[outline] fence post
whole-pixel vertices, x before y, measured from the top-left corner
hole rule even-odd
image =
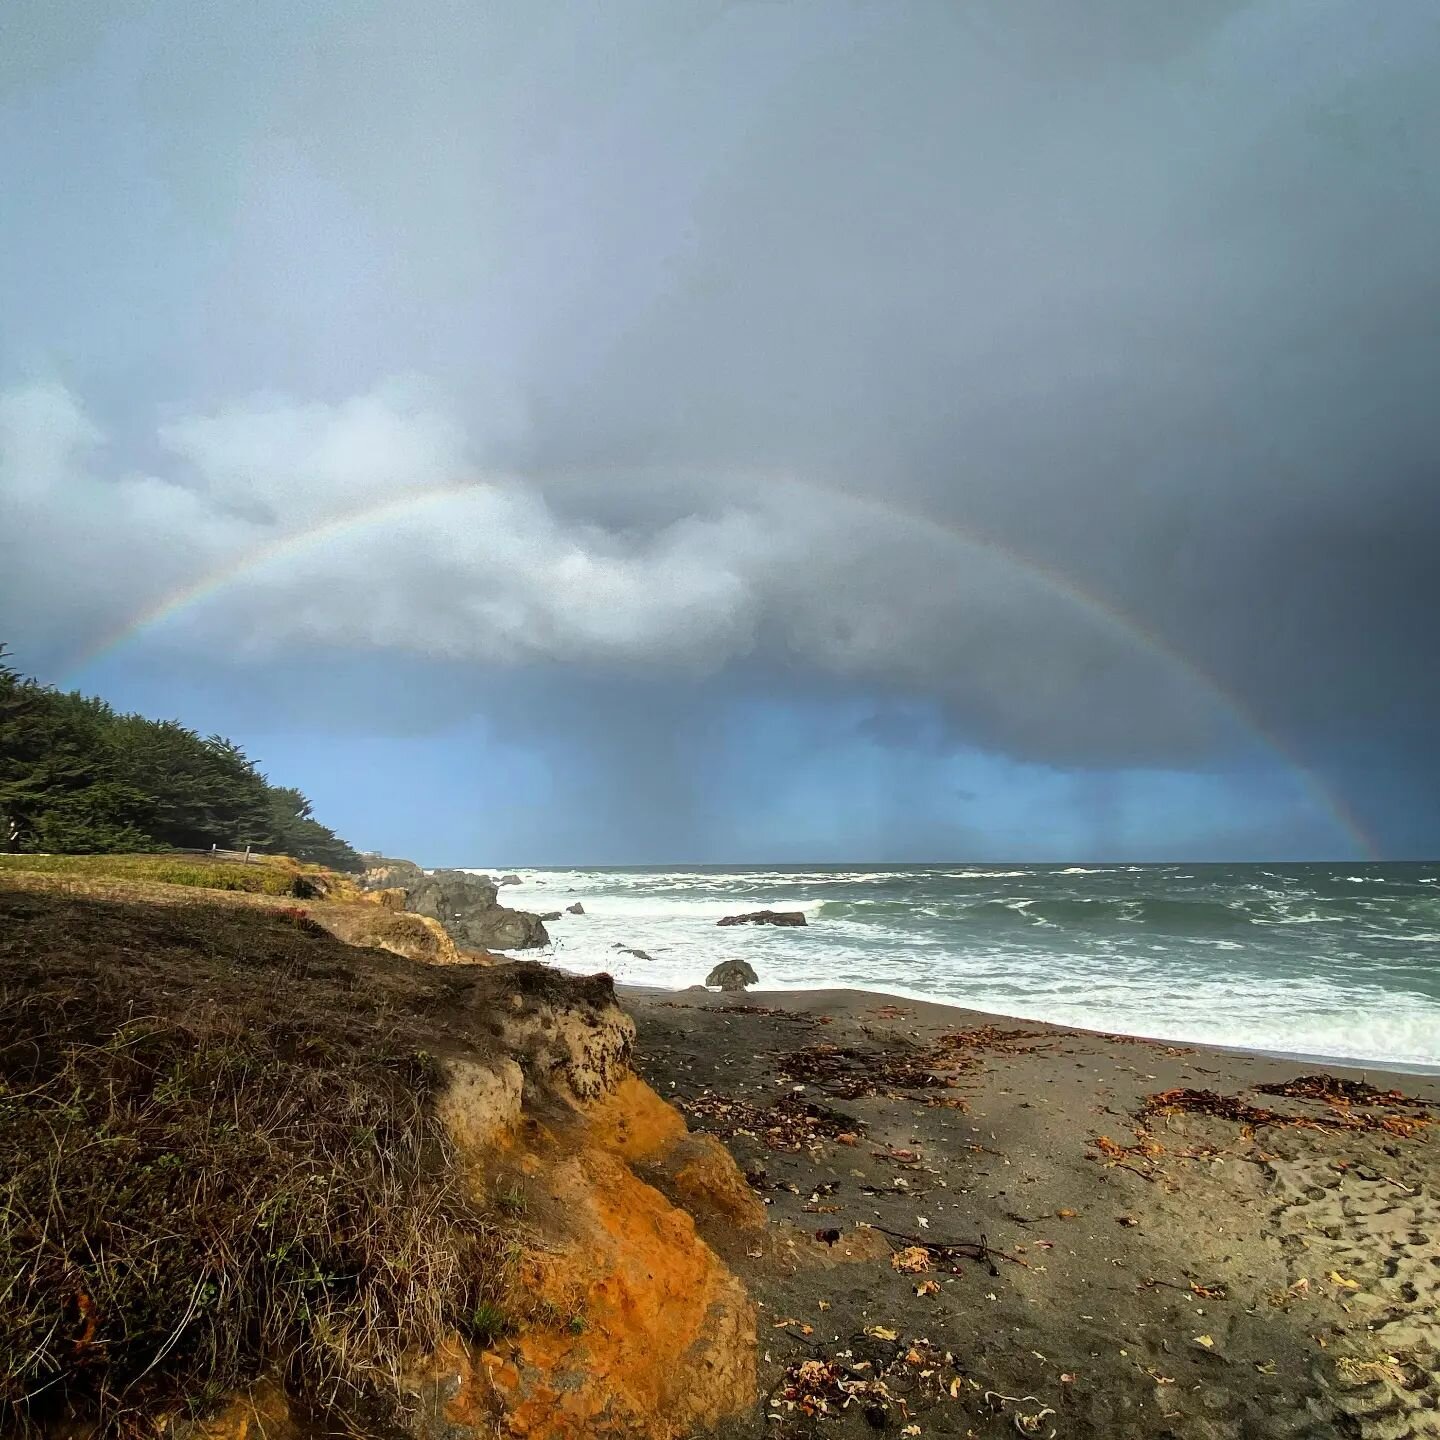
[[[244,863],[248,865],[251,859],[251,846],[247,843],[245,854]]]

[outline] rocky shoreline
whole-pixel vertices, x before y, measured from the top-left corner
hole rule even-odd
[[[9,1302],[0,1302],[1,1416],[59,1440],[114,1421],[174,1440],[307,1440],[356,1430],[356,1406],[395,1440],[680,1440],[820,1440],[867,1436],[1392,1440],[1440,1434],[1439,1080],[1342,1071],[1026,1022],[850,990],[746,994],[633,990],[478,949],[476,940],[536,933],[487,878],[377,861],[361,880],[271,857],[279,892],[251,893],[108,876],[98,856],[83,874],[0,872],[0,993],[25,1000],[0,1011],[0,1160]],[[171,1259],[175,1283],[135,1282],[156,1245]],[[739,963],[710,981],[743,987],[754,973]],[[215,1265],[209,1310],[193,1299]],[[274,1309],[298,1285],[312,1299]]]
[[[411,861],[369,855],[359,881],[363,889],[386,895],[395,908],[431,918],[441,923],[459,947],[477,951],[534,949],[549,945],[551,939],[540,916],[504,906],[498,902],[499,886],[520,883],[517,876],[504,876],[497,882],[490,877],[456,869],[425,870]]]

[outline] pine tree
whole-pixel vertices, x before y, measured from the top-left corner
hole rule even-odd
[[[0,643],[0,849],[69,853],[165,849],[256,848],[345,869],[360,868],[358,853],[315,818],[309,800],[296,788],[271,786],[238,744],[216,734],[205,738],[177,721],[155,721],[135,714],[121,715],[101,699],[57,691],[24,677],[5,662],[5,646]]]

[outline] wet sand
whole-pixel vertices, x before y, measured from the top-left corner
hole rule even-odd
[[[648,1081],[731,1148],[769,1208],[766,1230],[742,1236],[718,1221],[706,1231],[746,1280],[761,1307],[762,1394],[735,1437],[869,1434],[983,1436],[1440,1436],[1440,1081],[1109,1036],[854,991],[717,993],[622,991],[638,1025],[638,1066]],[[1315,1075],[1296,1096],[1258,1090]],[[1405,1101],[1353,1089],[1360,1082]]]

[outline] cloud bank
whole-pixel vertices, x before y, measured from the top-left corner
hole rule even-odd
[[[889,728],[918,705],[955,742],[1057,767],[1226,767],[1250,758],[1261,729],[1347,794],[1400,852],[1440,846],[1439,710],[1440,388],[1440,13],[1429,0],[1208,0],[864,5],[646,0],[511,7],[309,7],[264,0],[233,17],[177,0],[98,8],[78,0],[20,1],[0,55],[0,385],[5,397],[0,606],[34,663],[51,674],[173,596],[233,572],[226,586],[148,629],[131,655],[231,654],[248,672],[332,655],[571,679],[557,710],[640,735],[660,685],[677,701],[711,678],[805,704],[858,704]],[[616,742],[613,760],[637,785],[645,751]],[[611,683],[632,684],[632,712],[594,702]]]
[[[677,477],[662,486],[667,507],[683,496],[683,515],[648,523],[596,523],[521,477],[480,472],[460,426],[419,394],[397,384],[333,405],[259,402],[167,421],[155,435],[163,466],[143,473],[117,468],[100,432],[70,393],[50,385],[0,396],[0,499],[19,522],[0,545],[0,601],[28,641],[76,660],[118,645],[162,647],[193,659],[226,648],[235,658],[259,664],[308,652],[392,653],[493,666],[554,665],[703,677],[740,666],[939,699],[962,727],[1022,754],[1055,747],[1030,717],[1064,711],[1067,756],[1174,756],[1218,738],[1216,701],[1174,658],[1159,654],[1136,629],[1005,550],[874,502],[778,476]]]

